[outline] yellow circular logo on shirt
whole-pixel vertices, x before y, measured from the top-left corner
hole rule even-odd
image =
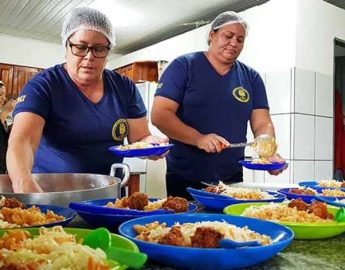
[[[112,128],[112,136],[115,141],[122,141],[128,134],[128,123],[126,119],[120,118],[114,124]]]
[[[242,87],[235,87],[237,88],[233,89],[232,93],[235,98],[239,101],[245,103],[247,103],[248,102],[250,97],[248,91]]]

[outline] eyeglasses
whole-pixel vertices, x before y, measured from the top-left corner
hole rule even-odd
[[[69,45],[71,49],[72,54],[76,56],[83,57],[84,57],[91,51],[94,57],[97,58],[102,58],[106,57],[110,49],[108,46],[103,46],[99,45],[95,46],[89,46],[82,44],[76,44],[72,43],[68,40]]]

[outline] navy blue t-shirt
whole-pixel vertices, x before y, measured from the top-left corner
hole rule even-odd
[[[269,109],[264,85],[259,73],[237,60],[230,71],[223,76],[215,71],[203,52],[197,52],[178,57],[166,69],[160,80],[156,96],[162,96],[170,99],[180,104],[176,114],[184,123],[196,129],[203,134],[215,133],[225,138],[231,143],[245,142],[248,122],[254,109]],[[170,151],[167,157],[167,166],[169,170],[191,181],[201,181],[212,182],[220,180],[225,180],[240,172],[242,168],[238,161],[244,158],[244,148],[227,149],[218,154],[210,154],[193,146],[174,140],[170,141],[176,145]]]
[[[146,110],[138,90],[133,82],[127,78],[109,70],[103,71],[104,95],[98,103],[93,103],[79,90],[62,65],[57,65],[42,72],[28,82],[21,93],[14,111],[14,115],[23,112],[31,112],[39,115],[45,119],[45,124],[41,140],[34,159],[33,172],[38,173],[79,173],[86,173],[109,174],[111,165],[118,162],[122,162],[123,159],[108,151],[109,146],[123,144],[123,140],[128,134],[128,119],[139,118],[146,116]]]

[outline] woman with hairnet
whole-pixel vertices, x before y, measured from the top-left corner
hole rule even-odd
[[[122,162],[122,158],[116,156],[108,151],[109,146],[123,144],[123,140],[127,137],[129,143],[140,141],[155,143],[166,142],[167,138],[152,137],[149,131],[146,118],[146,110],[138,90],[132,81],[110,70],[105,69],[108,54],[115,44],[115,36],[112,25],[106,16],[95,9],[81,7],[73,10],[64,22],[61,35],[62,43],[66,50],[66,63],[57,65],[42,72],[28,82],[19,96],[17,105],[14,111],[14,123],[10,137],[7,158],[8,171],[11,179],[14,192],[28,193],[41,191],[32,179],[31,172],[38,173],[85,173],[108,174],[113,163]]]
[[[201,182],[215,183],[221,180],[227,183],[243,181],[243,175],[242,168],[238,161],[244,158],[244,148],[226,149],[231,143],[246,142],[247,122],[250,121],[251,128],[255,137],[265,134],[275,137],[274,128],[269,113],[269,109],[264,84],[259,74],[251,68],[237,60],[243,48],[247,32],[247,24],[237,13],[229,11],[218,15],[211,24],[211,29],[208,36],[209,49],[205,52],[195,52],[178,57],[167,67],[161,78],[155,97],[152,110],[152,121],[175,145],[170,151],[167,157],[167,166],[166,183],[168,195],[191,198],[186,189],[187,187],[202,188]],[[285,162],[276,154],[268,159],[272,161]],[[277,174],[282,171],[275,171],[271,174]]]

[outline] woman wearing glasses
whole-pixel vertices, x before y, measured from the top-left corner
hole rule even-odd
[[[40,192],[39,187],[32,181],[31,172],[37,173],[62,172],[108,174],[112,163],[122,162],[122,158],[114,155],[108,151],[109,146],[123,144],[123,140],[127,137],[129,143],[140,141],[159,143],[168,140],[151,136],[147,124],[145,107],[138,91],[133,82],[126,78],[109,70],[105,69],[108,53],[115,44],[115,36],[110,22],[104,14],[94,9],[84,7],[74,9],[64,22],[61,35],[63,44],[66,50],[66,63],[55,66],[46,70],[38,75],[27,84],[21,93],[14,114],[14,123],[9,143],[9,148],[7,156],[8,169],[12,184],[15,192]]]

